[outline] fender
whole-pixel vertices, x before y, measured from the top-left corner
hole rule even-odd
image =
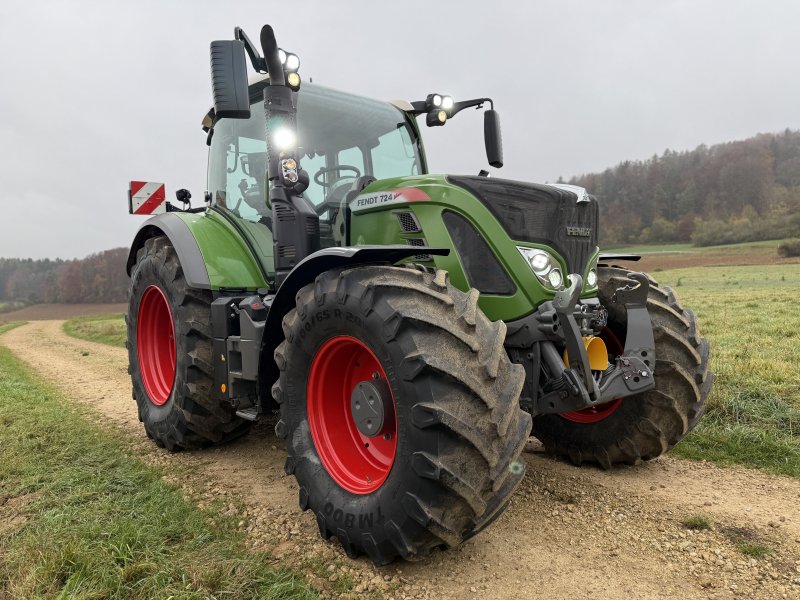
[[[174,213],[163,213],[147,220],[141,226],[134,239],[127,259],[126,270],[129,276],[136,261],[138,250],[143,246],[147,239],[161,235],[165,235],[174,247],[189,286],[198,289],[211,289],[210,279],[199,247],[188,225]]]
[[[273,298],[267,317],[261,356],[261,379],[269,388],[278,377],[278,370],[273,357],[274,351],[284,338],[282,327],[282,319],[295,305],[295,297],[301,288],[314,281],[319,274],[332,269],[373,264],[393,264],[409,256],[422,253],[445,256],[451,251],[447,248],[434,248],[403,245],[365,245],[361,246],[330,247],[316,252],[303,259],[288,275]],[[262,397],[262,407],[266,408],[270,398],[267,392],[267,397]]]
[[[216,293],[227,289],[253,292],[270,287],[264,266],[244,233],[221,214],[212,209],[204,213],[172,212],[161,214],[145,222],[135,237],[127,262],[127,268],[129,275],[135,263],[138,251],[151,236],[166,235],[176,251],[189,286],[198,289],[210,290]]]

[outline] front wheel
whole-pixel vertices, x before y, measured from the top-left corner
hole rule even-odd
[[[530,417],[518,405],[524,374],[520,366],[511,364],[504,350],[505,323],[491,323],[477,307],[478,293],[474,289],[466,294],[451,286],[444,271],[431,274],[405,268],[371,266],[324,273],[298,293],[296,307],[283,318],[285,340],[274,353],[281,376],[272,391],[282,413],[275,432],[287,441],[286,471],[298,480],[300,507],[314,512],[322,537],[336,536],[350,557],[365,553],[376,564],[387,564],[397,557],[413,558],[440,546],[455,546],[480,531],[501,513],[525,472],[520,456],[531,429]]]
[[[612,401],[596,407],[557,415],[541,415],[534,418],[533,432],[549,452],[569,458],[573,463],[594,462],[607,469],[617,463],[632,464],[657,457],[672,448],[692,430],[703,413],[713,376],[709,369],[709,344],[699,333],[694,312],[682,308],[672,290],[651,280],[647,304],[653,328],[656,355],[655,388],[643,393]],[[611,302],[614,291],[627,283],[628,270],[617,267],[600,267],[598,275],[599,299],[609,312],[607,329],[600,334],[612,355],[620,355],[627,333],[627,313],[624,307]]]

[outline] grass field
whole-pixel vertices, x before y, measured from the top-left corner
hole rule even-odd
[[[708,411],[695,432],[676,448],[677,452],[688,457],[744,464],[800,477],[800,364],[797,350],[800,345],[800,315],[795,304],[800,286],[800,268],[796,265],[763,265],[670,270],[654,274],[660,282],[672,286],[683,302],[697,313],[703,333],[710,340],[712,351],[712,368],[717,377],[708,404]]]
[[[245,550],[234,517],[221,517],[216,510],[202,511],[185,499],[178,488],[161,480],[161,473],[133,457],[117,435],[91,423],[65,402],[53,388],[42,382],[5,348],[0,346],[0,507],[0,598],[35,598],[132,599],[159,598],[280,599],[317,597],[296,575],[271,568],[269,555]],[[0,326],[1,333],[13,325]]]
[[[70,336],[124,348],[127,332],[123,314],[115,314],[80,317],[66,321],[64,325],[64,331]]]

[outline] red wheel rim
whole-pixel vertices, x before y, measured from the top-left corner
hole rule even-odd
[[[337,336],[326,341],[319,349],[313,359],[307,385],[307,406],[309,426],[314,443],[321,460],[328,473],[341,487],[354,494],[368,494],[380,488],[387,478],[395,459],[397,443],[397,430],[394,400],[390,397],[392,410],[385,413],[383,427],[375,437],[367,437],[359,431],[353,419],[350,406],[352,392],[358,383],[373,379],[375,374],[386,381],[386,374],[377,357],[364,343],[350,336]]]
[[[622,398],[618,398],[593,407],[571,412],[560,413],[560,416],[570,421],[578,423],[589,424],[601,421],[607,418],[616,411],[622,402]],[[618,355],[623,352],[623,347],[618,338],[608,326],[600,333],[600,337],[605,342],[607,347],[611,354]]]
[[[139,306],[137,322],[137,349],[139,368],[147,395],[153,404],[160,406],[166,403],[172,391],[176,369],[176,349],[172,314],[165,294],[158,286],[152,285],[144,290]]]

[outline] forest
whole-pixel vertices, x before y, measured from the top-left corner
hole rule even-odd
[[[669,150],[644,161],[625,161],[600,173],[593,173],[572,177],[567,183],[583,186],[598,198],[601,208],[600,233],[604,247],[635,243],[691,242],[701,246],[784,238],[800,236],[800,131],[788,129],[779,134],[760,134],[747,139],[710,146],[702,145],[693,150],[678,152]]]
[[[104,303],[125,302],[129,279],[125,268],[128,252],[128,248],[115,248],[74,260],[46,259],[41,260],[0,258],[0,307],[4,303],[19,302],[30,304],[42,302],[83,303]]]

